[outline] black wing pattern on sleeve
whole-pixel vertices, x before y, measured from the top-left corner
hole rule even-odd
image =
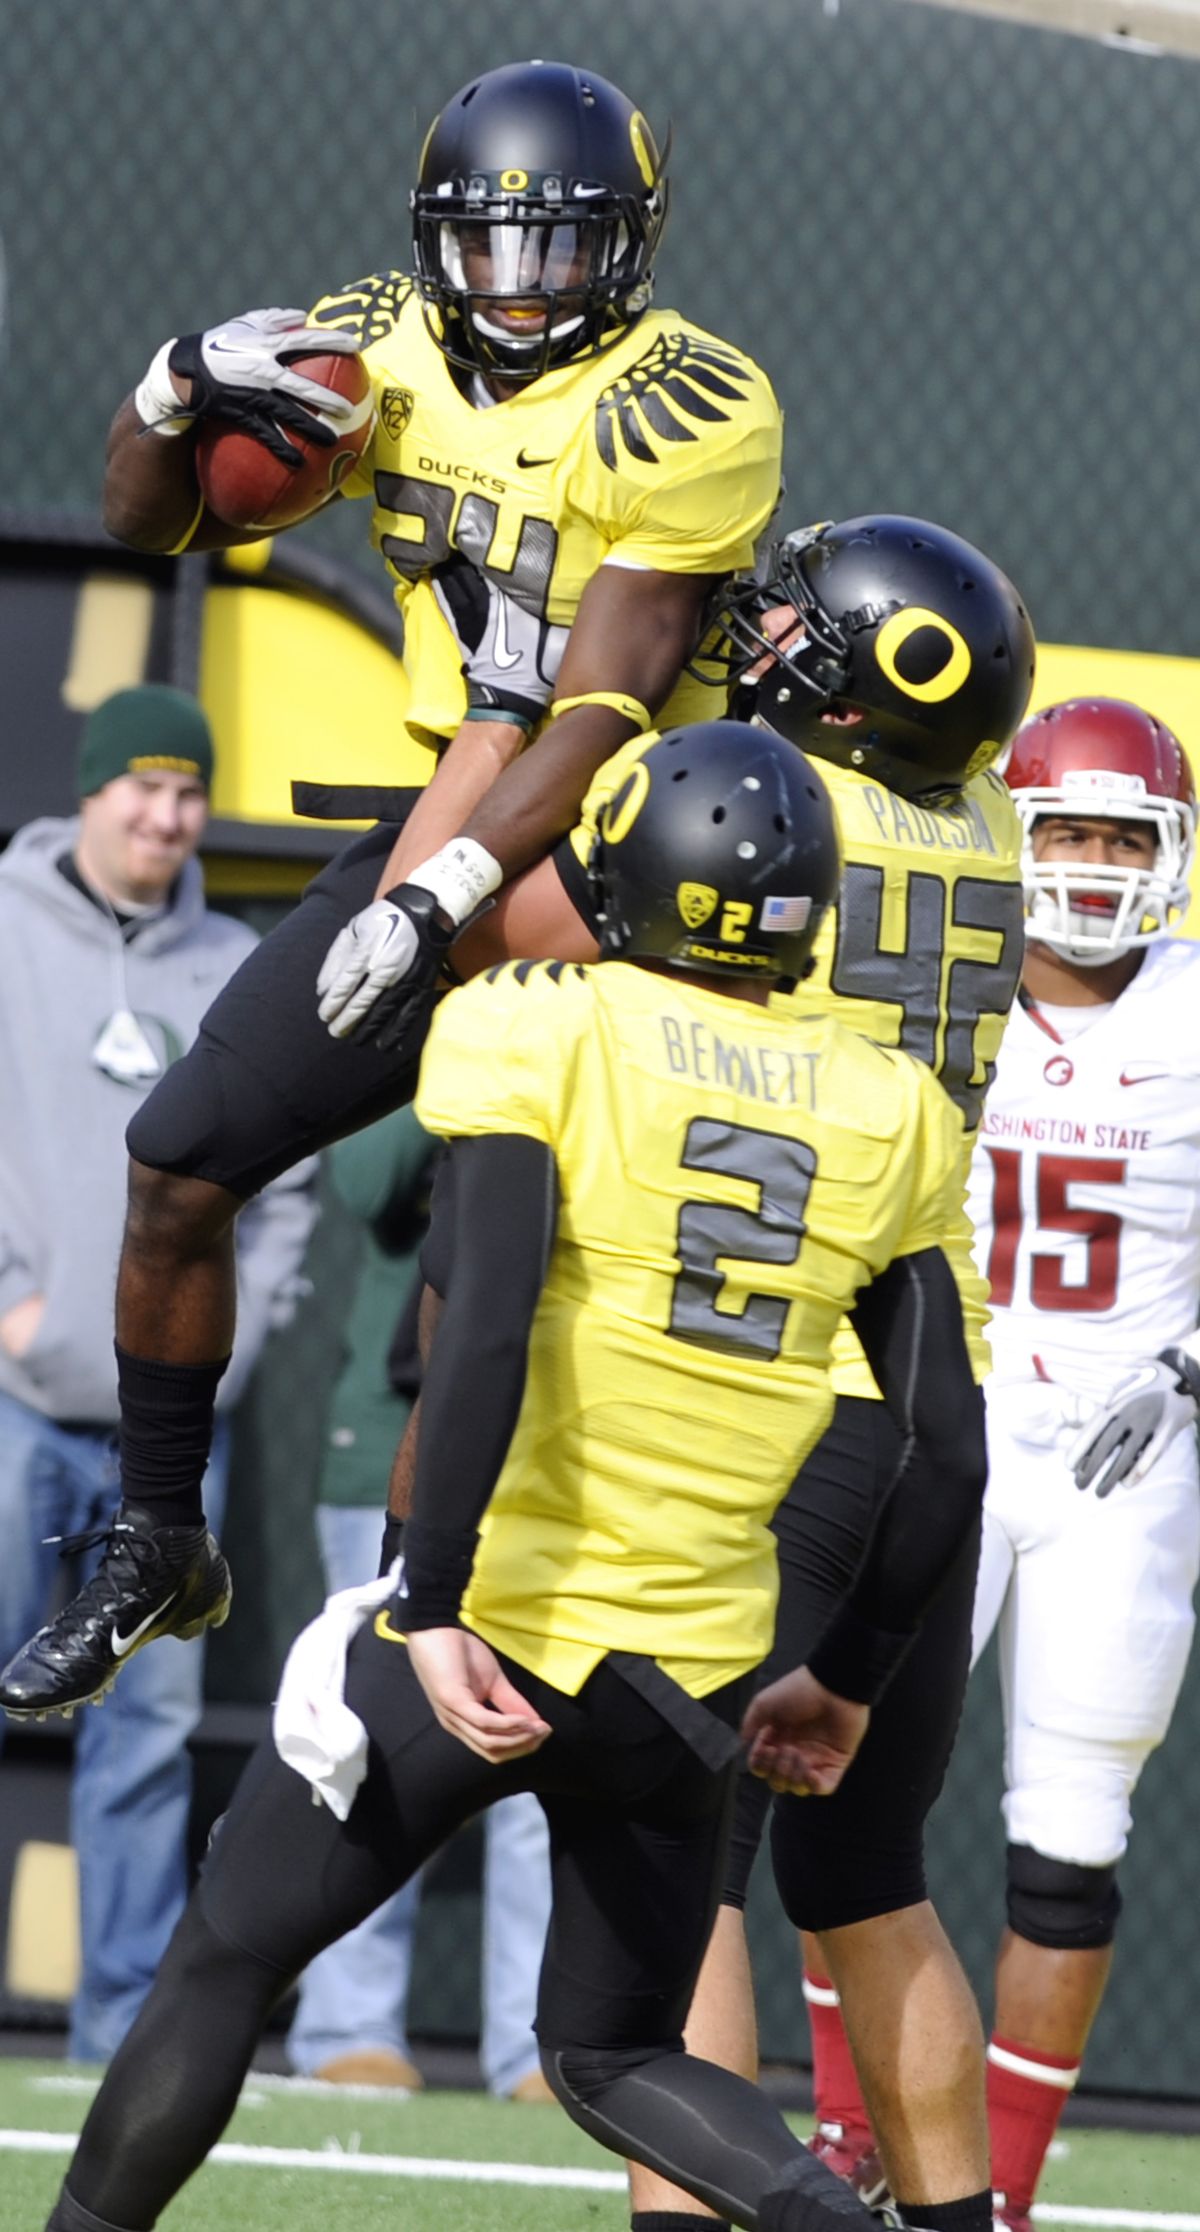
[[[528,959],[524,959],[516,962],[506,961],[494,965],[485,972],[485,981],[490,984],[512,979],[523,989],[535,972],[557,986],[561,984],[564,976],[580,978],[586,977],[587,972],[582,964]]]
[[[359,348],[364,349],[383,338],[397,323],[403,308],[413,291],[413,281],[403,273],[390,271],[372,275],[352,282],[325,297],[311,313],[310,324],[335,327],[353,334]]]
[[[732,413],[721,405],[741,403],[753,387],[753,374],[745,359],[727,348],[682,332],[659,336],[648,352],[600,394],[596,407],[596,436],[599,455],[610,471],[618,470],[618,449],[646,464],[659,463],[662,452],[653,443],[695,441],[698,429],[686,422],[727,421]]]

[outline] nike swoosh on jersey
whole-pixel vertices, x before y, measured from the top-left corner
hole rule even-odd
[[[1134,1064],[1122,1070],[1119,1076],[1119,1084],[1124,1087],[1146,1082],[1168,1078],[1172,1074],[1163,1069]]]
[[[163,1603],[143,1619],[127,1637],[122,1637],[115,1623],[111,1631],[111,1643],[114,1654],[119,1658],[129,1653],[178,1598],[180,1591],[176,1589],[170,1593]]]
[[[528,456],[523,449],[518,450],[516,462],[521,469],[530,469],[556,462],[553,456],[541,457]]]
[[[505,672],[519,664],[521,652],[509,650],[506,629],[506,607],[502,594],[496,604],[496,621],[492,653],[495,666]]]

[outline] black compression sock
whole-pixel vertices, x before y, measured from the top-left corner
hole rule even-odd
[[[631,2232],[732,2232],[732,2227],[727,2219],[717,2219],[707,2214],[664,2211],[636,2211],[631,2214],[630,2223]]]
[[[993,2217],[993,2197],[990,2187],[980,2193],[942,2204],[897,2202],[896,2206],[905,2226],[927,2232],[991,2232]]]
[[[212,1364],[175,1364],[133,1356],[117,1343],[116,1350],[121,1418],[119,1438],[124,1501],[145,1510],[157,1525],[195,1525],[203,1522],[202,1482],[211,1446],[216,1393],[229,1359]]]

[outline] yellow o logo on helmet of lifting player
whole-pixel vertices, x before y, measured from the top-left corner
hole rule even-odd
[[[650,774],[644,760],[636,763],[623,786],[616,792],[603,809],[599,821],[600,834],[606,842],[618,844],[624,839],[638,816],[650,786]]]
[[[641,112],[634,110],[630,117],[629,128],[632,149],[641,175],[647,187],[654,186],[658,169],[657,151],[648,125]]]
[[[891,682],[907,696],[925,703],[941,703],[957,692],[969,677],[972,663],[970,650],[958,630],[940,614],[929,608],[911,605],[892,615],[879,631],[875,647],[878,663]],[[923,681],[912,680],[899,671],[896,659],[917,631],[931,628],[942,637],[947,648],[944,662],[935,674]]]
[[[499,181],[501,189],[507,192],[523,192],[529,184],[529,175],[525,170],[513,168],[501,172]]]

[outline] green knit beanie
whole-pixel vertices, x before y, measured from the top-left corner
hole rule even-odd
[[[84,725],[78,764],[78,796],[86,798],[120,776],[165,770],[197,776],[207,789],[211,788],[214,758],[211,730],[206,715],[193,696],[167,685],[149,684],[120,690],[97,706]]]

